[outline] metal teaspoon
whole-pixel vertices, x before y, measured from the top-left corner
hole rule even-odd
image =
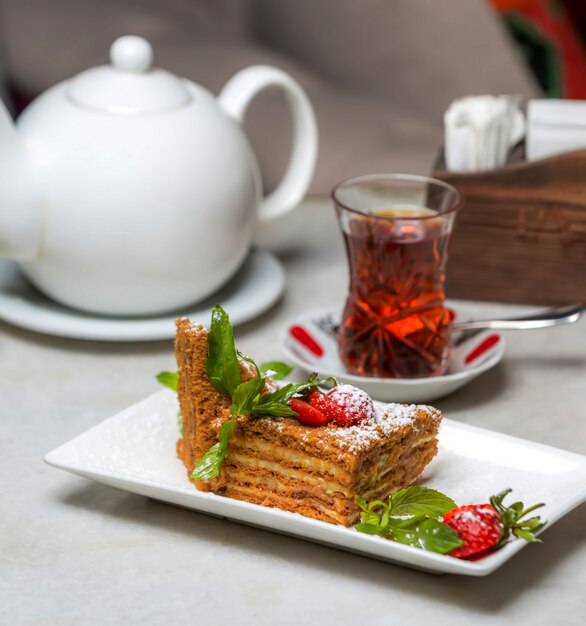
[[[575,304],[567,306],[551,308],[546,310],[541,313],[515,318],[488,320],[480,320],[457,322],[451,323],[451,328],[452,332],[486,329],[503,330],[521,330],[532,329],[555,326],[563,324],[576,322],[581,316],[584,308],[582,304]]]

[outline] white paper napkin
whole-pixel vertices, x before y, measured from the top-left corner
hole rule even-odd
[[[528,102],[528,127],[527,132],[526,155],[528,160],[534,160],[574,150],[586,149],[586,101],[573,100],[538,99]]]
[[[506,162],[510,147],[522,139],[525,129],[524,117],[519,108],[519,97],[506,95],[496,96],[485,95],[464,98],[454,101],[444,115],[445,137],[445,159],[448,170],[465,172],[489,169],[502,165]]]

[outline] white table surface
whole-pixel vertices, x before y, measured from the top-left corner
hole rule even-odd
[[[430,575],[191,512],[87,481],[49,467],[41,461],[45,453],[111,415],[158,389],[153,374],[174,367],[172,341],[137,344],[90,343],[45,336],[0,324],[0,624],[80,625],[85,624],[315,624],[480,624],[583,625],[586,612],[586,507],[580,507],[543,534],[544,545],[529,546],[492,576],[479,579]],[[586,454],[586,319],[574,325],[539,331],[508,333],[504,362],[453,396],[434,402],[448,418]],[[236,338],[241,349],[261,360],[281,357],[278,336],[285,322],[303,310],[343,301],[347,284],[344,253],[331,208],[313,200],[262,233],[260,240],[284,262],[288,278],[287,291],[280,303],[262,317],[237,329]],[[518,313],[528,308],[467,302],[471,314]]]

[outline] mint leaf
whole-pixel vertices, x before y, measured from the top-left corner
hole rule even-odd
[[[295,395],[297,388],[297,383],[289,383],[274,392],[261,396],[255,406],[262,406],[263,404],[278,403],[286,403]]]
[[[361,496],[357,495],[359,496],[356,496],[356,500],[359,506],[362,511],[367,511],[368,509],[368,504],[365,498]]]
[[[441,554],[447,553],[454,549],[463,545],[463,541],[453,529],[439,521],[421,514],[414,517],[405,519],[388,516],[388,506],[386,510],[378,521],[368,519],[372,516],[377,516],[375,512],[365,512],[361,515],[363,522],[355,526],[356,530],[363,533],[380,536],[407,545]]]
[[[265,387],[265,380],[262,378],[253,378],[238,385],[234,390],[232,397],[232,403],[230,409],[232,417],[240,415],[248,415],[252,413],[254,404]]]
[[[359,532],[372,535],[381,535],[381,530],[379,526],[375,524],[365,523],[357,524],[354,528]]]
[[[361,520],[363,524],[375,526],[380,529],[384,528],[384,523],[380,514],[373,511],[368,511],[361,513]]]
[[[285,363],[277,361],[268,361],[260,364],[259,368],[261,373],[268,375],[274,380],[281,380],[285,378],[290,374],[293,369],[293,367]]]
[[[207,480],[215,478],[220,474],[222,464],[227,452],[230,438],[237,425],[237,421],[233,418],[224,423],[220,431],[219,437],[219,441],[207,450],[196,465],[190,476],[190,479]]]
[[[212,311],[212,316],[208,338],[208,354],[206,365],[208,375],[214,387],[221,392],[231,396],[234,390],[241,382],[240,368],[234,343],[233,330],[228,315],[220,305],[216,305]]]
[[[384,511],[388,509],[389,505],[381,500],[374,500],[367,504],[365,510],[370,512],[375,510],[376,509],[380,508]]]
[[[378,500],[367,502],[363,497],[357,497],[357,502],[361,510],[361,523],[355,526],[356,530],[394,540],[400,543],[443,554],[463,544],[462,540],[454,530],[437,519],[450,509],[455,508],[453,501],[439,492],[425,487],[409,487],[390,495],[388,503]]]
[[[260,402],[267,396],[261,396],[258,403],[255,403],[252,408],[251,414],[259,417],[263,416],[278,417],[294,417],[298,415],[288,404],[284,404],[280,402],[271,402],[273,401]]]
[[[390,505],[380,500],[375,500],[367,503],[365,499],[357,495],[357,502],[362,510],[360,514],[361,522],[368,527],[378,527],[380,536],[387,536],[390,514],[389,515]],[[409,518],[409,523],[411,523],[411,518]],[[372,528],[370,531],[372,535]]]
[[[156,377],[159,382],[173,391],[177,392],[178,386],[178,373],[166,371],[161,371]],[[184,434],[183,423],[182,421],[181,410],[179,410],[177,414],[177,423],[180,434],[182,437]]]
[[[422,514],[431,517],[440,517],[457,506],[455,502],[447,496],[436,490],[425,487],[417,486],[413,486],[398,491],[391,495],[390,500],[390,515],[399,517],[412,516]]]
[[[219,475],[224,456],[222,455],[220,443],[218,442],[209,448],[196,465],[190,476],[190,479],[207,480],[215,478]]]
[[[165,371],[161,371],[156,377],[159,383],[167,387],[173,391],[177,392],[178,384],[178,374],[175,372]]]
[[[410,524],[406,523],[403,519],[401,524],[394,525],[392,518],[387,531],[391,538],[398,542],[441,554],[444,554],[454,549],[463,545],[463,541],[453,529],[438,520],[427,517],[421,521],[417,518]]]
[[[252,408],[252,413],[256,415],[289,416],[297,415],[297,413],[287,405],[289,401],[297,391],[297,384],[293,383],[289,383],[274,392],[260,396],[254,404]]]

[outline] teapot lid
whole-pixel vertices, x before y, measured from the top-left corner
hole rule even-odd
[[[113,114],[130,115],[156,113],[183,105],[191,99],[191,95],[183,80],[166,71],[153,67],[153,51],[149,42],[141,37],[133,36],[123,36],[116,40],[110,48],[110,57],[111,65],[97,67],[84,71],[71,79],[68,90],[68,95],[74,102],[92,109]]]

